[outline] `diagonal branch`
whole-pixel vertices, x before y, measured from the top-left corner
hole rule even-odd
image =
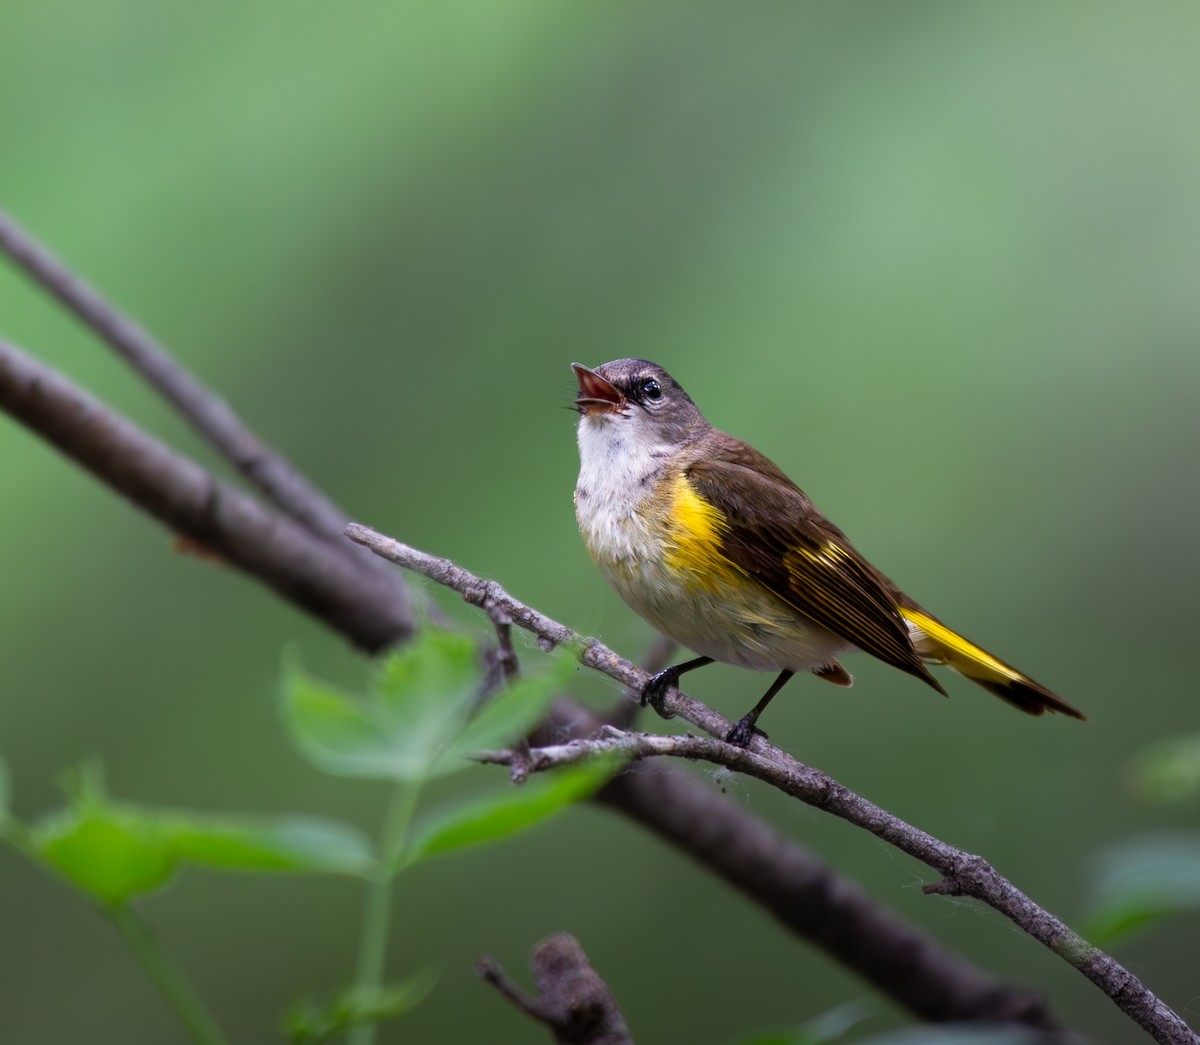
[[[270,510],[248,495],[219,480],[186,457],[160,443],[49,368],[0,339],[0,408],[50,441],[66,455],[173,530],[216,552],[222,559],[257,577],[285,598],[327,622],[367,650],[376,651],[406,635],[412,627],[395,600],[396,587],[289,518]]]
[[[763,780],[788,794],[865,829],[938,871],[943,878],[925,891],[973,897],[996,909],[1091,980],[1124,1012],[1160,1042],[1176,1045],[1200,1045],[1200,1040],[1175,1013],[1130,972],[1026,896],[981,857],[958,850],[862,798],[822,772],[801,763],[759,736],[745,749],[714,738],[630,733],[609,729],[598,738],[530,751],[527,765],[532,770],[576,760],[604,750],[636,759],[664,755],[709,761]],[[650,676],[596,640],[587,639],[510,596],[498,583],[481,579],[449,561],[421,552],[356,523],[346,528],[347,536],[394,562],[459,592],[466,601],[492,613],[501,608],[517,625],[535,634],[542,643],[575,649],[580,662],[640,691]],[[725,736],[732,724],[712,709],[676,690],[666,700],[666,709],[717,737]]]
[[[22,270],[117,352],[190,422],[198,432],[268,498],[312,532],[326,538],[337,538],[348,520],[348,515],[312,484],[277,451],[261,442],[221,397],[217,396],[175,359],[153,336],[115,307],[22,228],[14,219],[0,210],[0,248]],[[407,620],[406,632],[411,630],[412,620],[406,589],[392,570],[381,573],[394,588],[392,613]],[[378,561],[363,555],[369,569],[378,567]],[[339,548],[346,549],[344,542],[336,542]]]
[[[1002,983],[959,956],[950,953],[933,937],[902,919],[807,849],[780,835],[772,826],[691,774],[661,765],[651,771],[632,768],[616,777],[593,797],[596,802],[619,811],[672,844],[751,899],[790,929],[923,1020],[945,1023],[976,1022],[1014,1024],[1051,1031],[1062,1029],[1039,992]],[[534,744],[594,733],[601,723],[570,703],[534,736]]]

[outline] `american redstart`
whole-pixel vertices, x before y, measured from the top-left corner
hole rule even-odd
[[[853,678],[837,660],[843,653],[861,649],[946,693],[925,664],[944,663],[1026,713],[1059,712],[1082,720],[1082,714],[1045,687],[953,631],[900,590],[864,558],[781,469],[756,450],[711,426],[681,386],[661,367],[641,359],[621,359],[591,369],[572,363],[578,385],[580,471],[575,494],[576,516],[588,550],[608,581],[631,607],[659,631],[701,655],[655,674],[641,697],[663,713],[663,698],[683,673],[716,661],[780,673],[759,702],[735,724],[726,739],[743,747],[751,743],[761,711],[796,672],[810,672],[836,685],[849,686]]]

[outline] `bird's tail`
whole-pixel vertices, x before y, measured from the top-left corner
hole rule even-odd
[[[900,607],[900,612],[909,625],[914,645],[920,655],[932,661],[945,664],[1021,710],[1034,715],[1040,715],[1047,711],[1060,713],[1079,719],[1086,718],[1083,714],[1048,689],[958,634],[924,611],[909,607]]]

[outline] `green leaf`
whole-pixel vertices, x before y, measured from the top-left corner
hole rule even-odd
[[[166,885],[177,868],[178,860],[168,837],[155,824],[129,812],[97,803],[67,808],[46,818],[33,828],[29,837],[34,851],[49,865],[79,888],[105,904],[123,903],[134,896],[152,892]]]
[[[1115,846],[1102,855],[1095,881],[1091,911],[1082,932],[1090,942],[1100,946],[1169,915],[1200,909],[1200,834],[1178,832],[1143,836]]]
[[[307,759],[323,771],[336,775],[400,781],[424,780],[462,726],[475,699],[480,680],[473,643],[464,635],[430,629],[383,663],[364,697],[349,695],[304,673],[293,661],[284,665],[283,715],[298,748]]]
[[[465,758],[478,751],[508,745],[524,736],[542,720],[554,699],[576,672],[577,666],[573,660],[561,655],[549,660],[548,666],[534,673],[523,675],[511,681],[472,717],[456,738],[447,754],[447,758]]]
[[[262,821],[174,815],[167,822],[177,855],[192,863],[229,870],[266,871],[367,875],[373,870],[376,862],[369,842],[359,830],[349,825],[313,817],[294,816]]]
[[[1200,732],[1181,737],[1166,739],[1147,746],[1135,758],[1132,765],[1134,783],[1140,793],[1149,800],[1164,803],[1185,802],[1200,799]]]
[[[132,809],[111,803],[105,792],[102,769],[97,761],[89,760],[64,774],[63,785],[71,804],[41,819],[27,834],[27,842],[32,852],[69,881],[104,904],[117,904],[165,886],[175,872],[178,862],[167,837],[155,822]]]
[[[283,713],[288,727],[299,751],[316,767],[332,775],[393,779],[397,769],[397,755],[385,730],[376,722],[364,700],[341,692],[303,673],[296,667],[286,673]]]
[[[285,1017],[285,1029],[294,1045],[319,1045],[332,1040],[352,1027],[395,1017],[416,1007],[432,991],[437,978],[429,969],[417,974],[404,984],[365,989],[349,987],[324,1004],[308,1002],[295,1006]]]
[[[11,775],[6,760],[0,755],[0,825],[7,819],[10,810],[11,794]]]
[[[69,777],[70,805],[46,817],[28,831],[24,846],[72,883],[104,904],[118,904],[165,887],[184,864],[197,864],[229,870],[369,874],[376,864],[365,836],[349,825],[308,817],[248,818],[149,808],[113,801],[104,792],[99,770],[86,765]]]
[[[370,690],[391,713],[398,725],[427,737],[431,745],[422,745],[420,736],[411,739],[417,748],[443,744],[458,731],[475,704],[482,679],[475,643],[470,637],[460,633],[430,628],[405,647],[384,660]]]
[[[506,838],[553,815],[572,803],[590,796],[618,771],[622,763],[615,758],[600,758],[537,776],[521,785],[447,809],[419,826],[407,854],[406,863],[411,864],[430,857]]]

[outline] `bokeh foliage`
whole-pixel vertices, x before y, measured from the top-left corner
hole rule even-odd
[[[1143,804],[1130,784],[1129,762],[1146,743],[1196,729],[1193,626],[1200,557],[1195,553],[1200,211],[1200,74],[1193,55],[1200,11],[1190,4],[553,3],[534,0],[359,4],[7,0],[0,12],[0,202],[151,328],[358,518],[498,579],[527,602],[636,656],[650,635],[604,587],[579,544],[569,506],[575,468],[567,364],[638,354],[667,365],[715,423],[755,443],[789,471],[873,559],[926,604],[1087,711],[1089,724],[1026,719],[961,681],[946,702],[889,670],[859,661],[853,691],[798,685],[773,711],[771,738],[946,840],[980,853],[1068,921],[1080,919],[1094,856],[1134,834],[1189,825],[1195,812]],[[273,709],[280,651],[294,641],[318,673],[357,687],[366,671],[340,642],[228,571],[171,553],[168,536],[3,419],[0,741],[23,817],[54,806],[58,771],[96,752],[122,797],[197,810],[310,811],[369,826],[380,820],[384,793],[368,781],[333,789],[283,743]],[[598,810],[583,809],[510,846],[412,871],[422,901],[397,911],[412,947],[446,970],[437,990],[410,1019],[415,1040],[527,1041],[527,1024],[471,978],[471,961],[490,950],[515,970],[533,941],[559,928],[578,935],[641,1037],[722,1041],[819,1013],[864,989],[654,841]],[[161,927],[237,1039],[262,1040],[283,1002],[335,980],[358,922],[358,894],[343,880],[235,881],[197,868],[162,902]],[[101,1026],[112,1041],[169,1040],[174,1026],[106,927],[47,878],[4,856],[0,1004],[6,1039],[36,1043],[75,1040]],[[1072,1024],[1119,1041],[1131,1028],[1075,973],[988,914],[920,895],[921,870],[852,831],[746,784],[724,781],[734,795],[998,974],[1044,987]],[[208,463],[213,457],[117,363],[8,269],[0,266],[0,330]],[[1194,997],[1195,916],[1152,927],[1116,952],[1177,1007]],[[765,680],[714,668],[693,690],[728,712],[744,711]],[[608,701],[613,687],[580,678],[581,695]]]

